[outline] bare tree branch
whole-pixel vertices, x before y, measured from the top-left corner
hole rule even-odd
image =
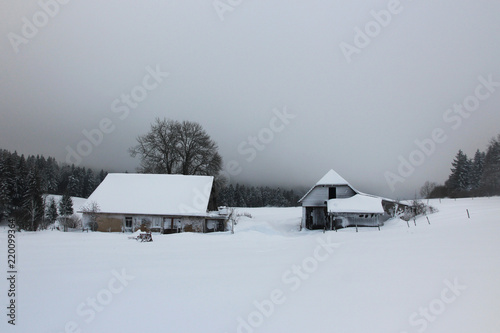
[[[177,121],[157,118],[151,126],[150,132],[137,138],[137,145],[129,149],[129,152],[132,157],[140,156],[141,162],[138,172],[149,173],[181,174],[188,175],[210,175],[217,176],[222,168],[222,159],[218,152],[218,146],[198,123],[186,121],[181,122]]]

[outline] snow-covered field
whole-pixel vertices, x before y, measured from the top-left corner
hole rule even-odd
[[[15,328],[7,324],[7,280],[2,278],[0,284],[2,311],[0,332],[204,332],[279,332],[395,332],[499,332],[500,325],[500,198],[431,201],[440,212],[429,216],[431,225],[422,217],[408,227],[405,221],[388,221],[383,228],[345,229],[336,232],[298,231],[301,208],[279,208],[239,209],[240,213],[249,212],[254,218],[242,217],[234,233],[155,235],[153,243],[142,243],[129,239],[127,234],[90,233],[49,231],[17,234],[17,315]],[[7,273],[7,229],[0,229],[1,272]],[[466,208],[472,216],[467,218]]]

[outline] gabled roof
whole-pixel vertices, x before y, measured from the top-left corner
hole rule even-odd
[[[384,210],[382,204],[382,199],[377,197],[361,194],[357,194],[349,198],[337,199],[329,199],[327,203],[328,213],[372,213],[383,214]]]
[[[299,203],[303,201],[315,187],[319,186],[338,185],[346,185],[352,188],[354,192],[359,192],[351,186],[348,182],[335,171],[332,169],[324,175],[302,198],[298,201]]]
[[[206,215],[208,204],[213,183],[213,176],[198,176],[151,174],[130,174],[110,173],[87,200],[86,205],[95,201],[99,206],[99,212],[104,213],[153,215],[194,216],[202,216]]]
[[[315,184],[318,185],[349,185],[349,183],[342,177],[336,172],[332,169],[327,173]]]

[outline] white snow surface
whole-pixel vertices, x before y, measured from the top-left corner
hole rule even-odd
[[[0,332],[36,332],[49,333],[72,332],[158,332],[209,333],[240,332],[305,333],[358,332],[362,333],[465,332],[497,333],[500,326],[500,285],[500,198],[430,200],[440,212],[424,217],[408,224],[401,220],[388,220],[379,232],[376,228],[348,228],[330,232],[299,230],[302,208],[240,208],[236,212],[252,214],[252,218],[240,217],[234,233],[153,235],[154,242],[143,243],[128,239],[129,234],[116,233],[43,231],[16,233],[17,309],[16,326],[8,325],[6,313],[8,282],[5,277],[0,280],[0,302],[3,307]],[[7,228],[0,230],[1,272],[7,273]]]
[[[99,206],[101,213],[108,213],[163,215],[206,215],[207,208],[213,181],[213,176],[197,176],[175,175],[110,173],[89,197],[86,203],[96,202]]]
[[[376,213],[383,214],[384,210],[382,206],[382,199],[377,197],[364,195],[360,194],[357,194],[349,198],[333,199],[328,200],[327,204],[327,208],[329,212],[334,213]]]

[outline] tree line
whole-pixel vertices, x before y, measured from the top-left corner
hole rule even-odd
[[[25,230],[36,230],[54,222],[57,218],[71,226],[73,210],[70,197],[78,197],[87,198],[106,177],[107,172],[103,170],[98,171],[88,168],[65,164],[57,162],[53,157],[45,157],[41,155],[30,155],[26,157],[0,148],[0,220],[7,218],[14,218],[19,228]],[[227,185],[225,181],[216,176],[213,204],[210,208],[215,209],[219,206],[260,207],[271,206],[280,207],[295,206],[300,197],[292,190],[284,190],[277,188],[248,186],[237,184]],[[220,164],[218,154],[212,154],[210,160],[209,167],[197,167],[201,174],[211,174],[215,173],[211,168],[215,164]],[[63,195],[62,200],[57,204],[52,200],[46,201],[46,194]],[[191,160],[202,166],[193,150],[185,154]],[[166,170],[142,170],[143,173],[167,173]],[[177,166],[186,169],[190,167],[186,162],[180,163],[177,157]],[[143,169],[146,164],[140,165]],[[177,168],[176,172],[183,171]],[[213,147],[213,142],[208,145]],[[189,128],[188,124],[183,128]],[[189,141],[189,137],[183,139]]]
[[[108,173],[103,170],[99,172],[88,168],[58,163],[53,157],[35,156],[31,155],[27,157],[4,150],[0,150],[0,220],[9,217],[15,218],[20,229],[29,230],[37,230],[46,215],[44,194],[51,194],[82,197],[87,198],[102,181]]]
[[[487,196],[500,195],[500,134],[491,140],[485,152],[483,152],[478,149],[475,153],[473,158],[469,158],[462,150],[459,150],[451,164],[452,164],[451,172],[448,178],[442,186],[435,183],[426,182],[421,190],[421,195],[425,197],[431,198],[454,197],[452,198],[478,196]]]
[[[298,205],[299,195],[294,192],[294,190],[283,190],[280,188],[271,188],[267,186],[249,186],[241,185],[237,183],[234,187],[233,184],[223,187],[218,194],[217,201],[219,205],[233,207],[293,207]]]

